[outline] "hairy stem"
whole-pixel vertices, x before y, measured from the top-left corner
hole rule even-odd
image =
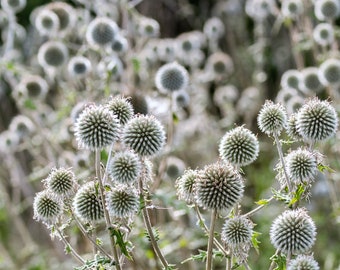
[[[210,270],[214,269],[212,268],[213,264],[212,259],[213,243],[214,235],[215,222],[217,217],[217,210],[215,209],[213,209],[211,215],[211,221],[209,235],[207,251],[206,270]]]

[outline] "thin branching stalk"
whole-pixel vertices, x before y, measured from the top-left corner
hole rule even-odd
[[[248,212],[242,215],[242,216],[247,217],[248,217],[254,214],[263,208],[268,205],[268,203],[272,201],[274,198],[274,196],[273,196],[266,200],[267,203],[259,205],[259,206]]]
[[[111,247],[114,259],[116,264],[115,265],[117,270],[121,270],[121,268],[119,262],[119,258],[114,237],[109,229],[110,227],[111,229],[111,224],[110,217],[108,211],[105,206],[105,199],[104,190],[100,169],[100,150],[96,150],[95,153],[95,164],[96,176],[98,180],[99,184],[99,188],[102,202],[105,220],[107,227],[109,235]]]
[[[213,263],[212,258],[213,245],[214,233],[215,224],[217,216],[217,210],[215,209],[213,209],[211,215],[211,221],[209,235],[207,251],[206,270],[212,270]]]

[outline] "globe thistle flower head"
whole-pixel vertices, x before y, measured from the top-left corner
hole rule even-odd
[[[116,36],[117,36],[119,30],[117,25],[112,19],[105,17],[98,17],[93,20],[92,20],[88,26],[86,33],[86,39],[89,44],[94,47],[104,47],[111,46],[114,41]]]
[[[75,189],[77,185],[75,176],[71,169],[67,169],[62,167],[60,168],[56,168],[52,169],[48,177],[44,180],[46,187],[46,189],[50,191],[50,193],[57,197],[61,199],[63,199],[67,198],[75,192]]]
[[[133,187],[122,185],[118,185],[106,193],[106,207],[110,215],[115,218],[121,219],[130,217],[134,214],[139,210],[139,197],[137,191]]]
[[[335,110],[328,101],[322,101],[317,98],[312,98],[305,103],[298,112],[297,117],[296,123],[297,129],[299,133],[305,140],[318,141],[324,140],[329,138],[335,134],[337,130],[338,126],[338,118],[337,114]]]
[[[37,30],[40,34],[41,35],[51,37],[49,36],[53,36],[57,34],[59,30],[60,24],[58,16],[52,11],[48,9],[44,8],[39,11],[38,12],[35,18],[34,24]]]
[[[322,91],[324,87],[319,78],[319,71],[317,67],[310,67],[303,69],[301,72],[301,78],[299,87],[303,93],[304,92],[305,94],[312,93],[317,94],[321,92]]]
[[[11,130],[6,130],[0,133],[0,153],[13,154],[18,148],[19,143],[20,139],[19,135],[15,132]]]
[[[296,19],[300,16],[301,16],[304,11],[304,8],[302,0],[286,0],[282,2],[282,3],[281,9],[283,16],[292,19]]]
[[[145,37],[152,38],[158,37],[160,33],[160,27],[159,23],[155,20],[151,18],[146,17],[142,16],[144,17],[140,17],[138,21],[137,30],[140,36]]]
[[[193,203],[195,200],[195,184],[198,177],[198,171],[189,169],[184,171],[183,175],[176,180],[175,186],[177,190],[177,195],[180,200],[184,200],[185,201],[189,204]]]
[[[247,15],[256,21],[262,21],[266,19],[273,14],[276,7],[275,1],[271,0],[247,0],[245,8]]]
[[[340,10],[340,5],[338,1],[336,0],[319,0],[315,2],[314,11],[316,18],[321,21],[330,20],[334,20],[339,16]]]
[[[1,6],[3,10],[9,12],[13,13],[17,13],[23,10],[26,6],[26,0],[1,0]]]
[[[115,97],[110,99],[108,103],[106,105],[111,112],[117,117],[121,125],[124,125],[133,117],[134,113],[133,107],[129,99],[123,97],[117,96]]]
[[[72,204],[76,215],[85,222],[99,221],[103,219],[104,217],[103,205],[102,204],[99,192],[98,187],[94,181],[91,181],[82,186],[77,192],[73,199],[73,203]]]
[[[227,219],[223,226],[221,233],[221,239],[224,244],[230,248],[234,256],[238,257],[243,262],[247,257],[249,249],[251,245],[251,241],[253,233],[253,224],[250,220],[245,217],[241,216],[237,216],[233,218]]]
[[[36,129],[36,128],[33,122],[27,116],[23,115],[18,115],[13,118],[12,118],[11,122],[9,126],[9,130],[17,134],[20,139],[26,138],[30,136]]]
[[[329,23],[320,23],[314,28],[313,33],[313,38],[315,42],[321,46],[328,46],[332,44],[334,40],[334,31],[333,26]]]
[[[70,78],[83,78],[87,76],[91,71],[92,67],[92,65],[89,59],[83,56],[73,56],[69,61],[67,67],[68,73]]]
[[[106,147],[110,145],[118,139],[120,135],[120,126],[119,121],[113,113],[106,107],[101,105],[97,106],[93,105],[85,108],[79,116],[75,125],[75,136],[78,143],[79,147],[91,150],[101,149]]]
[[[182,91],[177,91],[173,93],[174,97],[175,105],[179,108],[185,108],[189,106],[190,102],[190,97],[186,90],[180,90]]]
[[[299,87],[301,78],[301,74],[300,71],[292,69],[293,70],[288,70],[283,73],[281,79],[280,83],[282,88],[290,88],[297,89],[298,91]]]
[[[164,128],[162,125],[155,117],[151,116],[138,115],[130,120],[125,126],[122,137],[124,144],[141,156],[151,156],[159,152],[163,147],[165,143],[165,133]]]
[[[131,95],[130,99],[131,105],[132,103],[134,113],[136,114],[147,115],[149,112],[149,107],[148,102],[145,96],[141,94],[137,93],[135,93]]]
[[[308,215],[305,209],[296,209],[294,210],[287,210],[275,219],[272,224],[270,230],[270,238],[271,242],[276,249],[285,254],[291,254],[296,255],[305,253],[309,251],[313,245],[315,241],[316,233],[316,229],[315,225],[313,221]]]
[[[337,87],[340,83],[340,61],[339,59],[331,58],[332,59],[328,59],[321,64],[319,68],[319,73],[320,81],[326,86],[332,85]]]
[[[229,131],[223,136],[221,141],[219,145],[219,156],[225,161],[237,166],[243,166],[248,165],[254,161],[255,161],[258,155],[259,151],[259,143],[255,135],[249,130],[241,126],[233,129]]]
[[[288,102],[286,104],[286,108],[287,112],[289,115],[298,111],[305,103],[305,99],[300,96],[295,96],[288,100]]]
[[[65,44],[59,41],[48,41],[42,45],[39,49],[37,57],[39,63],[42,67],[47,69],[50,68],[54,69],[63,66],[66,62],[68,58],[68,50]]]
[[[303,138],[300,134],[297,129],[296,118],[297,120],[297,113],[292,113],[289,118],[288,121],[286,129],[288,136],[293,139],[298,141],[303,140]]]
[[[297,184],[299,184],[304,181],[308,182],[312,182],[313,179],[317,171],[317,163],[315,158],[311,152],[307,150],[301,148],[291,152],[286,156],[286,160],[288,175],[291,180]]]
[[[214,17],[209,19],[204,23],[203,30],[204,33],[208,38],[212,40],[216,40],[222,37],[225,31],[225,28],[223,23],[218,17]]]
[[[119,54],[123,54],[124,53],[128,50],[129,46],[128,42],[126,38],[120,35],[117,35],[112,43],[111,48],[113,51]]]
[[[223,106],[225,103],[236,102],[239,96],[239,91],[235,86],[230,84],[231,85],[226,85],[218,87],[216,89],[214,93],[213,99],[214,103],[218,105],[219,106]]]
[[[46,5],[47,9],[52,11],[53,12],[58,16],[59,22],[59,34],[64,34],[69,32],[73,28],[75,24],[76,14],[72,6],[64,2],[53,2]]]
[[[314,256],[308,255],[299,255],[294,259],[292,259],[289,263],[287,267],[287,270],[320,270],[320,268],[318,264],[313,257]]]
[[[189,76],[187,70],[181,65],[176,62],[172,62],[164,65],[158,69],[158,70],[155,77],[155,83],[158,90],[163,93],[171,93],[173,92],[182,90],[186,88],[188,84],[189,80]]]
[[[196,183],[197,192],[196,195],[196,200],[199,205],[205,208],[209,209],[222,210],[229,209],[236,205],[242,197],[244,192],[244,185],[243,180],[239,173],[235,169],[234,167],[228,164],[219,162],[206,166],[199,174]]]
[[[184,161],[177,157],[173,156],[169,156],[166,160],[166,164],[165,175],[168,179],[173,180],[171,179],[176,179],[181,175],[182,175],[185,170],[185,165]]]
[[[205,69],[205,71],[213,77],[213,78],[218,80],[230,76],[234,71],[234,65],[232,60],[228,54],[221,52],[215,52],[209,56],[206,62]]]
[[[155,45],[156,45],[156,54],[158,58],[158,60],[160,60],[164,62],[171,63],[175,60],[176,44],[176,40],[168,38],[164,39],[158,39]]]
[[[21,79],[17,87],[13,93],[14,97],[19,100],[26,99],[30,99],[34,101],[41,100],[43,100],[46,96],[49,89],[49,87],[45,79],[37,75],[24,75]]]
[[[258,115],[257,121],[259,127],[261,131],[267,134],[280,134],[282,130],[286,127],[287,117],[286,111],[284,107],[280,104],[278,103],[276,104],[269,100],[268,99],[262,107]]]
[[[36,194],[34,198],[33,206],[34,214],[33,218],[44,223],[48,225],[54,224],[58,219],[62,213],[63,207],[63,205],[61,201],[52,195],[49,191],[45,190]]]
[[[114,155],[109,165],[108,173],[113,180],[114,181],[125,184],[129,184],[135,182],[138,178],[141,172],[141,163],[140,163],[138,155],[137,155],[131,151],[123,151],[125,152],[120,152]]]

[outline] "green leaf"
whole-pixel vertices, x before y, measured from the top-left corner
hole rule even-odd
[[[261,200],[254,202],[258,205],[266,205],[270,202],[269,201],[268,199],[261,199]]]
[[[333,173],[337,172],[328,166],[320,163],[317,165],[317,169],[321,172],[328,171],[326,172]]]
[[[207,252],[204,250],[199,250],[198,249],[199,253],[195,255],[190,255],[192,256],[188,258],[181,262],[181,264],[183,264],[190,261],[199,261],[203,262],[205,261],[207,256]]]
[[[257,253],[259,254],[259,244],[262,242],[258,240],[258,238],[261,234],[260,232],[254,231],[253,232],[251,240],[253,246]]]
[[[176,124],[180,121],[179,120],[178,116],[174,111],[172,114],[173,123]]]
[[[36,110],[36,106],[32,100],[30,99],[26,99],[24,102],[24,107],[31,110]]]
[[[304,184],[300,184],[296,190],[293,194],[294,196],[290,201],[288,205],[289,207],[293,205],[297,202],[299,201],[305,190],[304,186],[302,185]]]
[[[124,241],[123,235],[120,230],[112,228],[109,229],[112,237],[113,235],[116,239],[116,243],[120,248],[122,253],[130,260],[132,260],[132,258],[128,251],[127,246],[127,242]]]
[[[136,58],[134,58],[136,57],[132,58],[133,69],[135,73],[138,73],[140,70],[141,65],[140,61]]]
[[[96,238],[96,244],[99,246],[101,246],[103,243],[101,239],[100,238]]]
[[[70,254],[71,253],[71,249],[70,245],[65,245],[65,254]]]
[[[286,257],[282,255],[278,255],[277,254],[273,255],[270,259],[271,261],[276,263],[277,267],[273,270],[286,270]]]

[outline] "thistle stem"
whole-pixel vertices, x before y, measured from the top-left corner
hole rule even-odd
[[[215,209],[213,209],[211,215],[211,221],[209,235],[207,251],[206,270],[211,270],[213,269],[212,266],[213,265],[212,258],[213,245],[214,233],[215,223],[217,216],[217,210]]]
[[[99,188],[104,214],[105,219],[109,235],[111,246],[112,251],[115,262],[115,265],[117,270],[121,270],[121,268],[119,262],[119,258],[114,237],[111,233],[109,229],[111,227],[111,223],[110,218],[108,211],[105,206],[105,197],[101,174],[100,169],[100,150],[96,150],[95,153],[95,164],[96,176],[98,180],[99,184]]]

